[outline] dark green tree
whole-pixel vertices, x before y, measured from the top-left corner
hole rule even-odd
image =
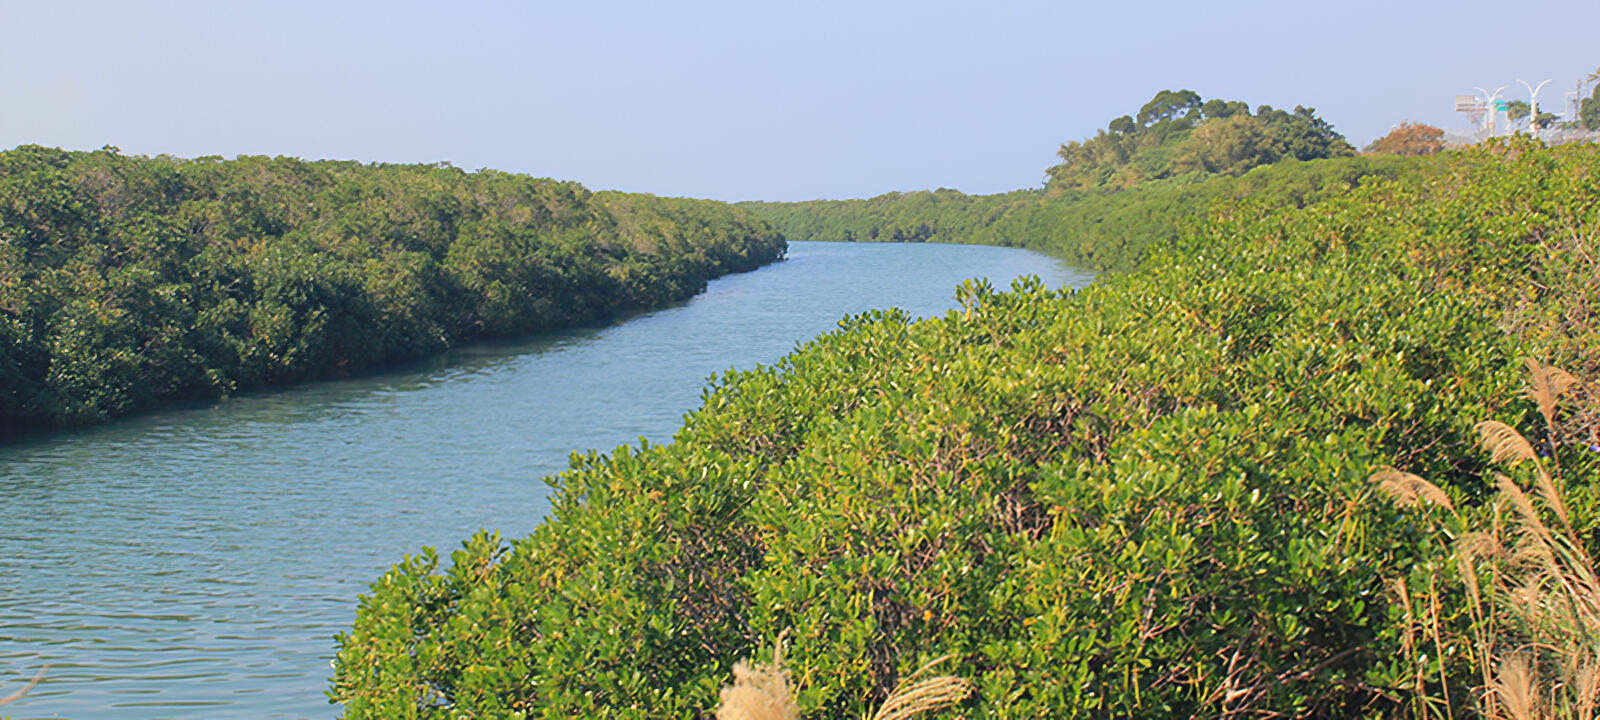
[[[1185,89],[1177,91],[1163,90],[1141,108],[1137,116],[1137,121],[1146,127],[1163,121],[1184,120],[1196,121],[1203,103],[1201,97],[1193,91]]]
[[[1212,99],[1204,103],[1201,109],[1203,116],[1207,119],[1221,119],[1240,114],[1250,114],[1249,104],[1239,101],[1227,101],[1219,99]]]
[[[1292,113],[1274,109],[1269,106],[1261,106],[1256,116],[1267,124],[1274,139],[1283,145],[1283,157],[1291,157],[1303,161],[1324,158],[1353,155],[1354,149],[1328,122],[1316,116],[1315,109],[1297,106]]]
[[[418,357],[464,341],[599,320],[684,299],[717,275],[754,267],[782,256],[783,239],[748,212],[714,202],[590,192],[576,184],[490,171],[471,173],[441,165],[382,165],[260,157],[180,159],[123,156],[113,147],[85,153],[26,146],[0,153],[0,437],[17,428],[85,423],[175,399],[224,395],[262,385],[353,373],[382,362]]]
[[[1600,84],[1596,84],[1590,97],[1582,100],[1579,115],[1579,123],[1585,130],[1600,130]]]

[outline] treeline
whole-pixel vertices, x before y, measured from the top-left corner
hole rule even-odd
[[[492,171],[467,172],[445,165],[390,165],[259,157],[180,159],[124,156],[113,149],[77,153],[26,145],[0,154],[0,434],[24,428],[90,422],[171,399],[220,396],[261,385],[348,374],[374,365],[436,352],[464,340],[510,335],[591,322],[687,298],[719,274],[748,270],[783,257],[783,236],[746,211],[715,202],[587,191],[578,184]]]
[[[1254,112],[1243,101],[1204,100],[1192,90],[1162,90],[1134,116],[1122,115],[1089,140],[1064,144],[1057,153],[1062,162],[1047,169],[1049,193],[1101,187],[1127,187],[1150,181],[1186,175],[1238,175],[1256,167],[1288,159],[1304,161],[1349,156],[1355,151],[1327,121],[1317,117],[1313,109],[1297,106],[1292,113],[1263,105]]]
[[[470,539],[442,571],[432,550],[401,562],[363,597],[353,631],[341,637],[331,695],[350,717],[706,717],[737,658],[767,657],[780,636],[805,717],[864,717],[919,666],[948,655],[939,669],[975,683],[963,715],[998,718],[1159,718],[1207,715],[1331,718],[1467,715],[1484,682],[1460,648],[1498,621],[1457,610],[1460,581],[1430,582],[1461,569],[1436,516],[1395,506],[1368,478],[1385,465],[1438,481],[1465,515],[1500,522],[1502,505],[1487,502],[1489,454],[1476,448],[1474,423],[1493,418],[1528,431],[1544,454],[1559,456],[1577,532],[1592,545],[1600,522],[1593,499],[1600,458],[1587,434],[1531,433],[1545,422],[1521,393],[1525,355],[1584,372],[1599,368],[1600,327],[1593,319],[1600,148],[1575,145],[1549,149],[1523,140],[1436,157],[1439,164],[1297,203],[1245,202],[1159,243],[1139,267],[1078,290],[966,288],[961,310],[921,323],[894,311],[862,314],[775,364],[718,378],[672,442],[585,456],[561,476],[553,514],[534,534],[509,546],[490,534]],[[1392,587],[1409,578],[1421,601],[1405,605]],[[1527,466],[1509,471],[1520,484],[1536,480]]]
[[[1291,113],[1263,105],[1253,111],[1241,101],[1205,100],[1191,90],[1162,90],[1135,115],[1119,116],[1093,138],[1060,146],[1061,163],[1048,169],[1045,188],[974,197],[950,189],[888,194],[868,199],[782,203],[751,202],[741,204],[772,223],[787,237],[795,240],[970,243],[1023,247],[1057,255],[1088,269],[1125,270],[1134,266],[1151,243],[1175,238],[1184,226],[1203,220],[1210,209],[1252,200],[1277,205],[1302,205],[1373,179],[1392,178],[1414,166],[1390,157],[1356,157],[1349,143],[1311,109],[1297,106]]]
[[[985,244],[1027,248],[1060,256],[1081,266],[1098,270],[1125,270],[1134,266],[1150,244],[1174,238],[1187,226],[1204,220],[1211,211],[1249,202],[1278,206],[1301,206],[1369,182],[1423,170],[1423,162],[1387,156],[1360,156],[1310,162],[1287,161],[1254,169],[1241,176],[1195,175],[1144,183],[1130,187],[1064,190],[1060,192],[1022,191],[992,195],[967,195],[951,189],[887,194],[869,199],[827,200],[782,203],[750,202],[740,204],[792,239],[857,242],[937,242]]]

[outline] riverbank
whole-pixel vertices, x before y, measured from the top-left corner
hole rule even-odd
[[[0,407],[0,436],[27,429],[85,424],[178,400],[222,396],[252,388],[344,376],[469,342],[587,324],[667,305],[700,292],[711,277],[750,270],[783,257],[785,240],[764,221],[723,203],[586,190],[578,184],[492,171],[467,172],[445,165],[389,165],[258,157],[181,159],[124,156],[113,149],[75,153],[26,145],[0,154]]]
[[[764,657],[783,634],[802,711],[824,717],[860,717],[927,660],[953,655],[940,669],[975,683],[964,709],[983,717],[1179,717],[1218,711],[1321,717],[1408,716],[1418,701],[1406,616],[1386,587],[1419,566],[1448,566],[1449,548],[1413,511],[1395,507],[1368,479],[1385,465],[1429,478],[1469,509],[1487,490],[1474,425],[1488,418],[1523,427],[1536,416],[1520,395],[1526,355],[1593,378],[1600,338],[1581,310],[1594,302],[1600,149],[1513,141],[1429,160],[1433,169],[1329,192],[1307,205],[1241,202],[1155,246],[1135,269],[1068,293],[1027,284],[1005,293],[975,283],[963,293],[964,311],[919,324],[890,311],[860,316],[769,367],[722,376],[671,442],[585,456],[561,478],[552,518],[510,546],[491,534],[470,538],[443,569],[433,554],[407,558],[371,588],[340,648],[331,692],[350,718],[445,714],[692,717],[708,712],[738,658]],[[1596,454],[1555,437],[1580,534],[1594,538]],[[1464,712],[1479,678],[1446,661],[1426,672]],[[1450,638],[1471,632],[1471,617],[1443,617]]]
[[[1303,162],[1289,160],[1259,167],[1236,177],[1194,173],[1132,186],[1054,191],[1024,190],[992,195],[969,195],[950,189],[888,194],[868,199],[738,203],[789,238],[841,242],[952,242],[1021,247],[1056,255],[1073,264],[1103,272],[1132,270],[1151,246],[1169,242],[1206,220],[1214,208],[1243,203],[1298,207],[1338,195],[1363,184],[1435,171],[1437,163],[1424,158],[1361,156]]]
[[[46,684],[3,714],[110,720],[320,718],[339,714],[325,699],[334,635],[351,626],[356,598],[397,559],[427,546],[448,548],[480,528],[497,528],[506,538],[527,536],[548,515],[554,490],[542,479],[568,468],[572,451],[640,442],[666,443],[700,402],[707,376],[777,362],[802,339],[831,331],[842,317],[895,304],[915,316],[940,316],[953,307],[952,288],[976,273],[1004,286],[1017,276],[1038,275],[1053,287],[1081,287],[1092,278],[1037,253],[1003,248],[938,245],[901,246],[795,242],[782,262],[712,280],[706,291],[680,303],[614,323],[459,346],[425,359],[352,377],[261,390],[192,408],[164,407],[99,425],[65,429],[0,443],[0,491],[10,515],[0,535],[0,572],[10,581],[0,601],[0,687],[13,687],[45,662],[55,665]]]

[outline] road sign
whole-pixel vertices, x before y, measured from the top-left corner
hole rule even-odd
[[[1464,95],[1459,94],[1455,96],[1455,111],[1460,112],[1472,112],[1481,109],[1481,104],[1476,96],[1468,94]]]

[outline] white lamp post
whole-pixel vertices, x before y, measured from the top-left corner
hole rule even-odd
[[[1537,94],[1544,85],[1552,80],[1548,79],[1538,84],[1536,88],[1525,81],[1518,79],[1517,81],[1525,86],[1530,92],[1530,129],[1537,129],[1536,124],[1539,113],[1537,101]]]
[[[1489,119],[1488,127],[1490,136],[1494,135],[1496,129],[1495,114],[1495,110],[1493,104],[1494,100],[1498,98],[1500,92],[1510,85],[1504,85],[1495,89],[1492,94],[1483,88],[1474,86],[1474,89],[1478,91],[1485,96],[1485,103]]]

